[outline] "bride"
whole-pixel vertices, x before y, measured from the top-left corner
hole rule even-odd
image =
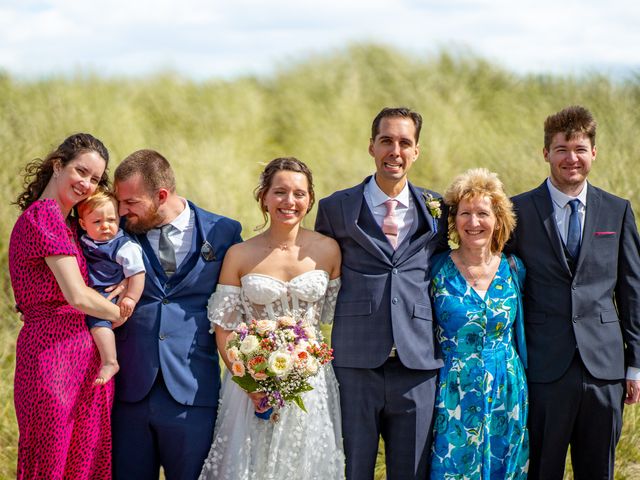
[[[262,233],[229,249],[225,257],[217,289],[209,303],[209,317],[214,328],[219,351],[228,369],[231,365],[225,350],[226,338],[240,323],[289,315],[295,310],[305,312],[306,320],[318,330],[319,324],[332,322],[336,298],[340,285],[340,249],[334,240],[301,227],[301,222],[314,204],[312,176],[307,166],[296,158],[279,158],[270,162],[263,171],[255,195],[263,212],[267,229]],[[293,404],[288,404],[270,419],[261,404],[264,393],[246,393],[226,375],[223,385],[213,443],[200,477],[205,480],[222,479],[344,479],[344,464],[338,386],[331,364],[326,364],[310,381],[314,390],[301,394],[308,414]]]

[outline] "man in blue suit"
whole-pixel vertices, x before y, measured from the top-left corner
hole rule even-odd
[[[140,150],[127,157],[115,170],[115,188],[119,203],[120,215],[125,219],[125,228],[141,243],[147,273],[144,292],[133,314],[126,323],[115,331],[120,371],[116,378],[116,398],[113,411],[113,470],[115,479],[157,479],[162,465],[167,479],[197,479],[211,444],[218,403],[220,372],[215,340],[207,318],[207,303],[216,286],[223,257],[230,246],[241,241],[239,222],[203,210],[176,194],[175,177],[168,161],[160,154],[151,150]]]
[[[640,398],[640,241],[630,202],[596,187],[586,180],[596,157],[596,122],[588,110],[580,106],[571,106],[549,116],[544,123],[544,157],[550,168],[549,176],[537,188],[513,197],[518,222],[509,247],[524,261],[527,272],[524,294],[524,313],[528,358],[530,457],[529,479],[562,480],[568,447],[570,447],[574,479],[613,479],[616,446],[622,429],[623,403],[636,404]]]
[[[347,479],[373,479],[380,434],[384,438],[388,479],[425,479],[428,473],[437,372],[442,363],[434,338],[431,305],[428,293],[430,259],[433,253],[447,247],[446,211],[442,211],[438,193],[412,186],[406,176],[419,154],[418,143],[422,120],[419,114],[406,108],[385,108],[374,118],[368,152],[375,159],[376,173],[357,186],[335,193],[319,202],[316,230],[337,240],[342,250],[342,286],[337,301],[332,337],[335,358],[333,364],[340,388]]]

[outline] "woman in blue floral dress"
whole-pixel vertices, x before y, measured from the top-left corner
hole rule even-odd
[[[519,259],[502,255],[502,249],[516,223],[510,203],[497,176],[485,169],[473,169],[458,177],[445,193],[444,200],[449,206],[449,235],[458,248],[435,258],[432,267],[432,292],[437,323],[437,337],[442,350],[444,365],[440,371],[436,405],[431,472],[431,479],[524,479],[527,475],[529,450],[527,426],[528,400],[525,374],[526,352],[523,335],[520,290],[524,268]]]

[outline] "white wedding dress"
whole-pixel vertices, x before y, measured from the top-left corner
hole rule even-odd
[[[288,404],[279,411],[280,419],[276,422],[255,417],[253,404],[247,394],[225,372],[213,443],[200,476],[204,480],[270,480],[317,479],[328,480],[344,478],[344,458],[338,385],[331,365],[327,364],[310,380],[313,390],[301,394],[308,414],[293,404]],[[330,280],[328,272],[313,269],[300,275],[287,282],[263,274],[248,274],[241,278],[241,287],[219,285],[209,301],[208,312],[212,325],[218,325],[227,330],[233,330],[242,322],[264,319],[274,320],[282,315],[291,315],[293,311],[305,312],[305,322],[318,328],[319,324],[332,322],[340,279]]]

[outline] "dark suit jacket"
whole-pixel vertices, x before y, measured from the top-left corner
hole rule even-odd
[[[342,285],[338,296],[332,333],[332,346],[335,358],[333,364],[338,367],[375,368],[386,362],[394,342],[400,359],[405,366],[412,369],[427,370],[439,368],[443,363],[435,347],[431,305],[428,293],[429,278],[428,274],[430,257],[435,251],[446,248],[446,209],[437,221],[426,208],[424,194],[439,198],[439,194],[408,185],[417,210],[417,215],[413,230],[394,252],[386,240],[379,226],[370,222],[364,229],[361,213],[371,216],[363,194],[368,177],[364,182],[354,187],[338,192],[320,201],[316,223],[316,230],[337,240],[342,251]]]
[[[211,327],[207,315],[207,303],[216,286],[223,258],[229,246],[241,241],[240,233],[241,227],[238,222],[203,210],[188,202],[195,216],[195,226],[191,251],[174,275],[168,279],[145,235],[135,236],[143,248],[146,275],[144,292],[131,317],[123,326],[115,330],[119,363],[121,368],[116,378],[116,395],[119,400],[131,402],[139,401],[147,395],[160,371],[168,390],[177,402],[186,405],[217,407],[220,371],[215,339],[209,331]],[[202,254],[205,241],[211,246],[212,255]]]
[[[514,252],[524,261],[527,271],[524,293],[525,325],[529,363],[527,374],[530,382],[552,382],[561,377],[570,365],[577,349],[586,368],[594,377],[604,380],[624,379],[626,366],[640,367],[640,242],[630,202],[588,184],[586,212],[581,248],[574,275],[569,268],[555,220],[552,202],[545,180],[538,188],[512,198],[519,221],[507,249]]]

